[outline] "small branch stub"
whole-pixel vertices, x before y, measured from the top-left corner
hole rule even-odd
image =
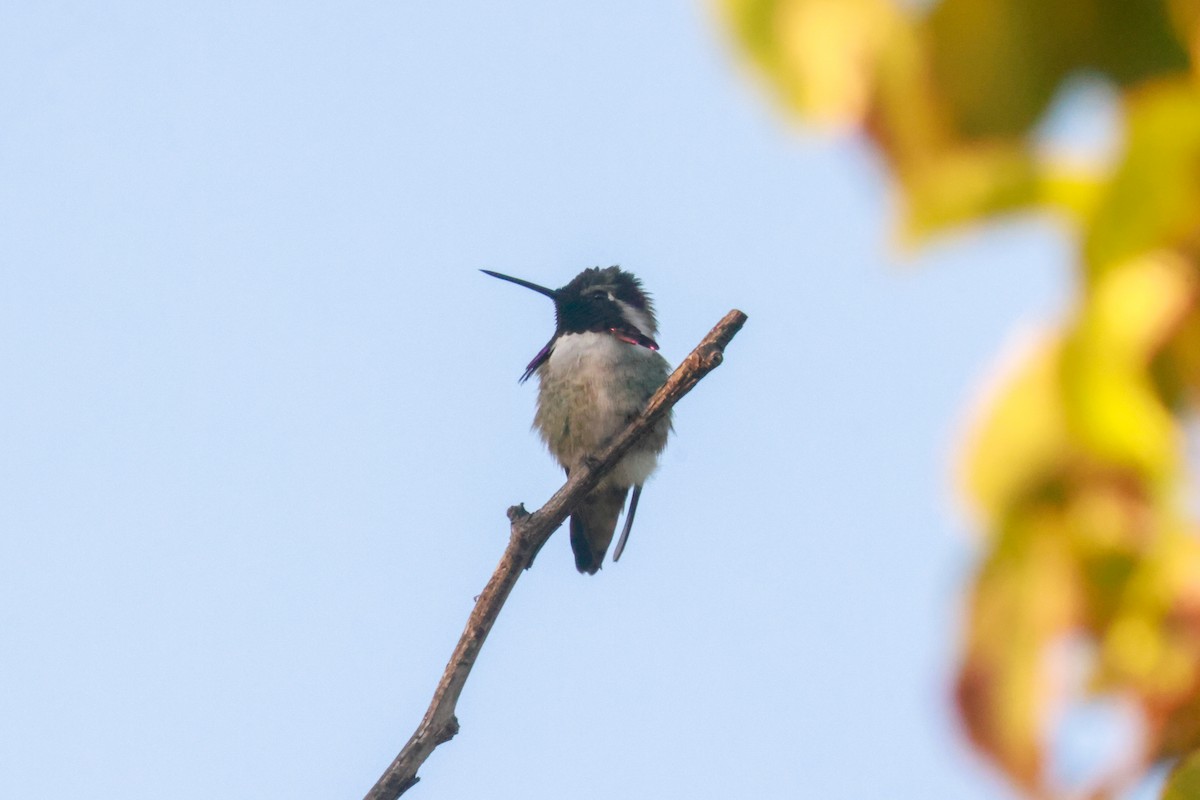
[[[521,503],[507,509],[511,537],[497,568],[476,601],[465,628],[441,678],[425,716],[412,737],[367,794],[364,800],[394,800],[418,782],[417,771],[435,748],[451,738],[460,730],[454,709],[480,651],[515,583],[547,540],[585,496],[615,467],[628,450],[704,377],[722,363],[724,349],[745,323],[747,316],[739,310],[732,310],[709,332],[648,402],[646,408],[601,451],[572,472],[569,479],[542,507],[530,515]]]

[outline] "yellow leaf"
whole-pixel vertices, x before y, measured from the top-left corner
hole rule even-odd
[[[987,392],[978,404],[967,438],[961,474],[966,493],[990,521],[987,527],[991,528],[1022,498],[1059,474],[1070,460],[1072,451],[1061,401],[1060,372],[1061,344],[1057,336],[1045,336],[1034,342],[1024,344],[1006,358],[989,381],[995,388]]]
[[[887,0],[723,0],[723,9],[755,59],[765,71],[788,105],[815,122],[830,125],[858,125],[864,120],[874,93],[874,79],[879,52],[894,27],[901,19],[895,5]]]
[[[1097,176],[1078,169],[1070,170],[1039,158],[1028,144],[1014,139],[960,146],[956,150],[942,152],[939,157],[901,165],[901,177],[905,191],[902,198],[904,208],[903,237],[907,243],[951,227],[967,223],[981,223],[1000,214],[1042,207],[1054,210],[1082,225],[1091,215],[1103,185]]]
[[[910,241],[958,224],[983,221],[988,216],[1029,206],[1039,197],[1037,167],[1032,152],[1017,141],[958,148],[935,159],[926,159],[902,175],[906,191],[903,196],[904,209],[903,236]]]
[[[1149,372],[1153,360],[1196,299],[1196,276],[1188,263],[1176,254],[1161,252],[1135,259],[1110,270],[1090,289],[1079,322],[1068,337],[1063,360],[1063,384],[1070,428],[1092,455],[1106,463],[1131,468],[1155,484],[1160,484],[1177,471],[1179,436],[1174,418],[1160,397]]]

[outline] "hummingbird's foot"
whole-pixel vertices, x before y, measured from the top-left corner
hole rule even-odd
[[[598,469],[600,465],[600,461],[591,454],[587,454],[582,459],[582,464],[590,471],[594,471]]]

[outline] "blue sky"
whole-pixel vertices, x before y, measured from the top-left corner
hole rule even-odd
[[[480,275],[481,266],[557,287],[584,267],[617,263],[639,275],[657,300],[664,356],[676,363],[730,307],[751,317],[720,368],[676,409],[675,436],[644,495],[626,557],[591,578],[575,573],[565,535],[555,535],[509,601],[458,707],[463,732],[431,757],[411,798],[1005,798],[1008,791],[962,742],[948,702],[961,590],[971,571],[974,543],[953,493],[952,459],[966,404],[1014,329],[1060,315],[1069,289],[1068,244],[1054,224],[1030,219],[956,237],[904,257],[891,246],[894,209],[878,161],[861,142],[814,134],[783,118],[733,51],[706,5],[669,3],[31,3],[0,11],[0,368],[0,797],[39,796],[223,798],[361,797],[413,731],[470,609],[507,542],[506,506],[541,504],[562,476],[529,428],[536,389],[516,378],[553,329],[551,304]]]

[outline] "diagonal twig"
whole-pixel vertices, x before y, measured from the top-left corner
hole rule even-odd
[[[732,310],[708,333],[650,400],[644,410],[601,451],[572,471],[569,480],[538,510],[530,515],[521,504],[507,509],[511,525],[509,542],[497,568],[477,600],[464,631],[450,659],[422,721],[407,743],[363,800],[395,800],[418,781],[417,771],[436,747],[450,739],[460,730],[454,709],[483,644],[522,571],[530,565],[532,558],[582,499],[614,468],[624,454],[706,375],[722,363],[724,349],[745,323],[747,316],[739,310]]]

